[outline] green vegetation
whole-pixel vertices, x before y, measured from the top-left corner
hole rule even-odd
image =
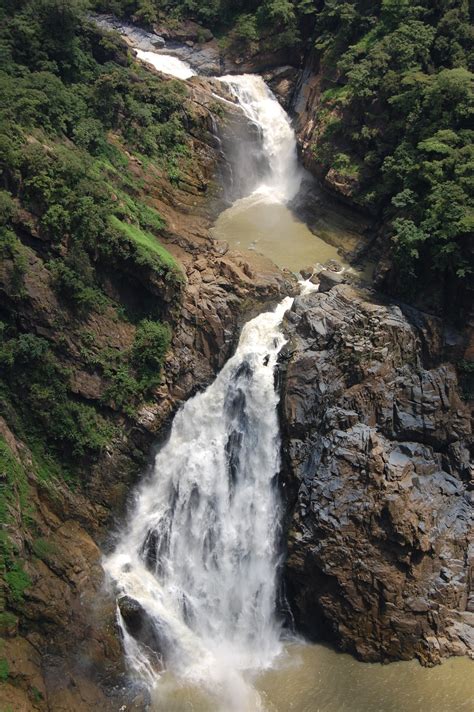
[[[105,355],[105,359],[98,364],[109,381],[109,385],[103,397],[103,402],[114,407],[123,409],[127,415],[134,416],[136,406],[155,387],[160,384],[162,365],[171,340],[171,332],[168,326],[156,321],[146,319],[138,324],[132,348],[126,352]]]
[[[438,298],[438,304],[456,310],[474,270],[469,244],[472,237],[474,201],[472,175],[474,160],[472,121],[473,107],[473,75],[469,70],[472,60],[470,52],[472,36],[468,3],[463,0],[441,2],[389,0],[374,3],[355,0],[349,2],[326,2],[315,18],[315,43],[328,87],[322,92],[319,118],[323,127],[313,153],[325,170],[333,166],[343,173],[349,169],[358,179],[355,197],[378,215],[394,260],[398,277],[395,287],[413,299],[421,285]],[[345,156],[341,171],[341,155]]]
[[[15,603],[21,603],[25,590],[31,585],[31,581],[27,574],[24,570],[21,563],[17,561],[15,561],[9,570],[8,569],[5,575],[5,580],[9,590],[9,598]]]
[[[208,27],[221,36],[225,44],[234,43],[250,49],[254,43],[260,42],[268,49],[277,49],[281,47],[298,47],[306,37],[313,24],[311,16],[316,11],[311,0],[265,0],[261,2],[254,0],[95,0],[93,4],[98,11],[111,12],[122,17],[128,17],[148,27],[160,19],[178,23],[185,18],[192,18]]]
[[[146,383],[148,387],[152,387],[160,373],[162,364],[170,343],[170,331],[167,326],[147,319],[142,321],[138,326],[132,350],[132,362],[137,371],[139,378]]]
[[[56,549],[55,545],[46,539],[42,538],[38,538],[33,542],[32,547],[33,552],[36,557],[43,560],[48,558],[56,553]]]
[[[157,240],[152,234],[133,225],[122,221],[113,215],[110,220],[112,225],[128,237],[131,241],[135,243],[146,252],[155,263],[158,270],[160,265],[166,267],[172,270],[178,270],[177,264],[172,256]]]
[[[9,668],[8,661],[4,658],[0,658],[0,682],[4,682],[8,679],[9,673]]]
[[[17,617],[13,614],[9,612],[5,611],[0,613],[0,635],[3,631],[13,627],[17,624]]]
[[[28,501],[29,488],[27,474],[21,462],[17,459],[4,439],[0,436],[0,579],[5,586],[8,601],[13,604],[21,604],[24,592],[31,582],[24,569],[15,545],[8,535],[7,530],[8,525],[12,523],[12,512],[19,511],[22,518],[20,524],[29,526],[31,519],[31,506]],[[13,615],[3,610],[4,602],[0,599],[0,627],[7,627],[15,620]]]
[[[176,262],[159,241],[166,222],[149,202],[145,182],[137,167],[144,164],[157,176],[166,176],[190,158],[184,126],[192,126],[193,118],[185,114],[186,90],[181,82],[165,81],[132,61],[126,46],[115,34],[101,32],[85,19],[86,0],[6,0],[0,6],[0,413],[16,436],[28,445],[30,455],[14,448],[0,435],[0,629],[10,630],[18,619],[4,606],[20,611],[30,582],[25,561],[28,552],[41,560],[55,555],[54,545],[39,531],[30,482],[33,473],[55,497],[53,483],[60,479],[72,487],[86,486],[88,473],[117,435],[125,416],[134,417],[138,407],[160,381],[162,366],[172,331],[163,321],[173,317],[173,299],[179,301],[183,277]],[[90,398],[73,384],[75,376],[101,385]],[[114,324],[128,348],[109,348],[102,329],[115,345]],[[0,680],[8,677],[8,666],[0,659]],[[160,298],[160,284],[166,292],[166,301]]]
[[[7,632],[16,627],[17,619],[6,607],[20,612],[30,581],[25,563],[28,553],[44,561],[56,553],[51,542],[41,536],[29,479],[33,473],[54,498],[54,483],[60,479],[73,488],[85,485],[91,468],[115,439],[125,417],[134,418],[138,407],[158,383],[172,330],[161,321],[172,317],[173,304],[170,293],[179,301],[183,277],[176,262],[158,240],[166,222],[148,202],[143,179],[135,167],[147,160],[155,173],[166,177],[171,167],[188,158],[184,128],[184,90],[179,82],[166,82],[141,67],[132,65],[125,45],[114,35],[104,34],[88,24],[83,15],[85,4],[80,0],[25,0],[0,4],[0,295],[0,414],[17,437],[27,444],[31,458],[0,437],[0,631]],[[108,348],[101,337],[104,324],[113,344],[115,323],[129,348]],[[76,374],[101,385],[90,399],[73,384]],[[0,681],[8,677],[7,660],[0,659]],[[123,285],[133,294],[128,303],[121,291]],[[166,302],[160,298],[160,283],[167,292]],[[131,166],[133,153],[141,157]]]
[[[60,455],[75,458],[96,454],[109,442],[114,433],[114,428],[90,405],[73,400],[68,389],[69,374],[61,365],[46,340],[31,334],[25,334],[9,337],[8,330],[4,330],[4,335],[0,343],[0,376],[4,384],[3,398],[7,402],[2,407],[7,410],[7,403],[13,404],[27,434],[27,439],[37,437],[46,443]]]

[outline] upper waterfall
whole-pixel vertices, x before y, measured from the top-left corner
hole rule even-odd
[[[268,169],[257,188],[253,191],[254,195],[265,197],[270,200],[285,203],[289,202],[297,193],[300,187],[303,173],[298,163],[296,138],[288,116],[262,78],[258,74],[246,75],[230,75],[219,77],[220,81],[224,82],[228,85],[248,119],[258,126],[261,133],[264,153],[268,162]]]
[[[255,691],[246,683],[240,671],[261,669],[269,665],[280,649],[278,623],[275,614],[278,560],[279,498],[275,480],[280,464],[280,445],[274,372],[278,354],[285,341],[278,325],[293,299],[287,298],[272,312],[262,313],[244,326],[237,349],[208,390],[187,401],[174,420],[169,440],[157,454],[151,478],[142,486],[127,526],[114,553],[105,561],[105,568],[116,587],[119,600],[125,596],[137,603],[149,631],[146,642],[131,636],[125,615],[122,622],[126,652],[133,667],[151,684],[159,678],[149,654],[154,641],[165,658],[166,667],[183,679],[206,686],[225,701],[225,710],[259,709]]]
[[[135,49],[138,58],[150,64],[157,69],[157,70],[174,77],[184,80],[196,75],[196,73],[187,62],[185,62],[177,57],[171,55],[158,53],[151,51],[144,51],[139,49]]]

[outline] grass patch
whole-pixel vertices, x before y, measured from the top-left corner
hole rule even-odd
[[[121,221],[118,217],[113,215],[110,219],[112,226],[121,231],[126,237],[146,250],[154,254],[159,260],[162,265],[174,270],[179,271],[178,264],[173,257],[158,241],[152,234],[128,223]]]
[[[27,573],[24,571],[22,563],[20,561],[16,561],[5,574],[5,580],[9,590],[9,597],[14,603],[18,604],[22,603],[25,590],[31,585],[31,581]]]
[[[1,660],[0,658],[0,682],[4,682],[8,679],[9,675],[9,667],[8,662],[6,659],[2,658]]]
[[[33,542],[32,547],[33,552],[36,557],[42,560],[48,559],[51,556],[55,555],[56,551],[56,546],[51,542],[43,538],[39,538]]]

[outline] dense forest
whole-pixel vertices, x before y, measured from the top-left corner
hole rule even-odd
[[[0,373],[2,378],[1,413],[17,420],[17,429],[56,451],[77,458],[99,450],[110,435],[110,428],[92,408],[68,397],[68,375],[61,366],[61,346],[32,333],[23,333],[17,316],[24,295],[23,278],[31,258],[27,248],[32,243],[44,261],[47,276],[64,308],[80,323],[90,312],[119,308],[101,288],[100,272],[106,264],[120,271],[147,269],[175,284],[179,295],[181,275],[171,256],[149,234],[165,227],[161,216],[138,197],[140,187],[128,168],[123,146],[159,160],[171,177],[176,171],[176,159],[184,150],[181,106],[184,89],[176,82],[164,82],[137,67],[131,68],[126,49],[82,23],[83,3],[36,0],[4,4],[0,42],[2,57],[0,113],[0,251],[9,279],[9,297],[2,302],[1,319]],[[159,378],[160,362],[169,340],[168,326],[160,324],[157,307],[144,305],[142,312],[124,315],[137,325],[136,346],[117,360],[103,355],[101,368],[108,372],[110,388],[104,402],[132,406]],[[84,332],[84,351],[91,346]]]

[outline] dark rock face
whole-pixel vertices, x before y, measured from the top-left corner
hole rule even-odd
[[[290,337],[282,403],[286,488],[293,492],[295,505],[289,524],[286,586],[298,628],[311,637],[335,639],[341,647],[368,661],[418,658],[425,664],[437,663],[443,656],[465,654],[474,647],[474,623],[472,581],[472,509],[468,494],[471,429],[468,407],[460,400],[453,366],[436,361],[434,350],[430,368],[425,367],[420,355],[427,346],[424,334],[433,333],[436,325],[412,326],[396,305],[385,306],[344,284],[324,294],[315,293],[297,299],[285,326]]]
[[[335,271],[329,269],[323,271],[319,273],[317,277],[319,281],[319,291],[321,293],[330,291],[333,287],[344,282],[344,277],[340,274]]]
[[[292,100],[296,85],[300,77],[301,71],[291,66],[283,66],[263,73],[263,77],[286,111],[290,110]]]

